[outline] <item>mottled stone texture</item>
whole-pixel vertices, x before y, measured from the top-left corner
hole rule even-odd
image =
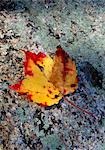
[[[31,0],[2,0],[0,3],[0,149],[7,150],[80,150],[105,150],[105,77],[105,4],[104,0]],[[57,45],[59,44],[75,59],[77,67],[79,80],[79,86],[76,92],[67,96],[71,100],[81,107],[95,114],[98,119],[92,117],[67,104],[66,101],[61,100],[59,104],[50,108],[45,108],[38,106],[38,105],[28,101],[25,95],[21,96],[8,88],[8,86],[16,82],[24,77],[23,69],[23,65],[22,65],[24,57],[20,49],[24,49],[36,52],[42,51],[50,54],[54,54]]]

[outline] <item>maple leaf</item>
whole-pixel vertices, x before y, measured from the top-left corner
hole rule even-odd
[[[76,67],[74,61],[72,61],[68,54],[60,47],[57,47],[57,50],[55,55],[53,59],[50,56],[40,52],[41,53],[36,54],[28,51],[22,51],[25,53],[24,72],[25,76],[23,80],[14,85],[11,85],[10,88],[16,91],[21,94],[26,94],[31,101],[32,99],[32,101],[45,106],[50,106],[58,103],[60,99],[62,99],[63,96],[71,92],[71,93],[74,92],[77,87],[78,82],[77,81],[77,74]]]

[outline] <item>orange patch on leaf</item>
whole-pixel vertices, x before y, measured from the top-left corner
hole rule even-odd
[[[77,72],[75,62],[73,61],[72,60],[68,54],[59,46],[58,45],[56,53],[54,57],[54,63],[52,71],[53,69],[53,71],[50,77],[50,81],[56,86],[54,87],[57,87],[63,95],[70,94],[68,93],[73,93],[77,88],[78,87],[78,83],[76,79],[77,77]],[[71,86],[75,84],[75,87]]]
[[[46,55],[45,54],[40,52],[37,54],[33,53],[29,51],[26,51],[22,50],[25,54],[24,68],[25,75],[29,75],[32,76],[33,74],[31,70],[30,69],[28,63],[29,65],[29,61],[30,59],[34,61],[35,65],[38,61],[42,61],[44,57],[45,59]]]

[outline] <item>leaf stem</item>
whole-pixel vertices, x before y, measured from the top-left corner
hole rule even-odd
[[[90,115],[96,119],[98,119],[94,114],[78,106],[74,103],[66,98],[64,98],[65,101],[78,109],[87,114]]]

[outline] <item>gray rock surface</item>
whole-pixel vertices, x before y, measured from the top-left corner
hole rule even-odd
[[[4,0],[0,2],[0,75],[0,145],[0,149],[7,150],[80,150],[105,150],[105,4],[104,0],[44,0],[11,0]],[[24,57],[20,49],[26,49],[30,51],[37,52],[41,51],[50,54],[55,52],[56,48],[59,44],[75,59],[77,67],[79,80],[79,86],[75,93],[68,95],[67,98],[74,102],[77,105],[91,112],[98,117],[97,119],[85,113],[70,105],[63,100],[61,100],[59,104],[51,107],[52,108],[43,108],[34,103],[28,101],[28,100],[25,96],[21,96],[17,93],[9,89],[9,85],[13,84],[22,79],[24,75],[23,70],[23,63]]]

